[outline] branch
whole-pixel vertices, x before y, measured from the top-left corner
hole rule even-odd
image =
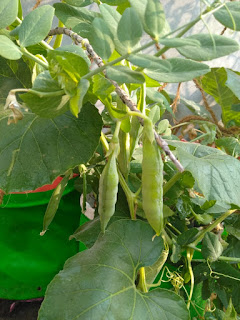
[[[83,38],[76,33],[71,30],[67,28],[55,28],[49,32],[49,36],[61,34],[64,34],[72,38],[76,44],[80,44],[83,45],[91,58],[97,65],[98,67],[103,69],[104,75],[107,79],[106,72],[104,69],[104,64],[102,59],[97,54],[93,49],[88,40]],[[175,165],[180,172],[184,171],[183,167],[170,150],[168,145],[166,141],[160,137],[154,129],[154,133],[157,144],[163,149],[165,153]],[[126,93],[118,84],[115,80],[108,79],[114,86],[116,92],[119,96],[125,105],[127,105],[131,111],[140,112],[136,105]],[[138,118],[142,126],[143,124],[143,119]]]

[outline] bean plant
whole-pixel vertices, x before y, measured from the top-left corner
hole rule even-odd
[[[239,51],[239,43],[231,38],[233,33],[240,31],[240,1],[208,0],[200,1],[201,12],[198,17],[175,30],[171,30],[166,19],[163,6],[159,0],[65,0],[51,5],[39,5],[23,18],[21,0],[0,0],[0,79],[1,83],[0,112],[0,183],[1,195],[35,189],[43,185],[52,183],[56,177],[62,176],[63,180],[53,193],[44,217],[42,236],[49,231],[66,184],[73,174],[78,174],[75,184],[82,201],[82,222],[87,220],[70,237],[70,241],[79,241],[85,245],[86,249],[67,260],[62,271],[57,274],[49,285],[38,316],[38,320],[109,319],[161,319],[182,320],[193,319],[236,320],[240,311],[240,165],[239,161],[240,151],[239,135],[240,75],[239,71],[220,67],[210,68],[206,62]],[[204,23],[209,15],[223,26],[221,34],[213,33],[209,28],[207,33],[185,35],[196,23]],[[181,98],[181,83],[193,80],[203,99],[201,104]],[[221,120],[213,111],[209,104],[209,94],[221,106]],[[188,115],[180,120],[176,111],[182,105],[189,109]],[[171,95],[168,89],[169,83],[178,83],[177,95]],[[90,196],[93,201],[94,219],[88,219]],[[58,28],[51,27],[54,16],[58,19]],[[168,59],[168,53],[173,49],[179,54]],[[68,38],[69,45],[62,45],[62,37]],[[95,1],[94,11],[87,6]],[[145,54],[148,47],[155,54]],[[226,36],[226,29],[231,30],[230,36]]]

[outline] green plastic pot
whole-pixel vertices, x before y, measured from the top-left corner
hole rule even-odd
[[[48,230],[44,236],[40,236],[44,214],[53,190],[47,191],[22,194],[11,194],[4,197],[4,201],[0,208],[0,251],[1,255],[0,264],[0,298],[18,300],[29,299],[43,297],[47,286],[52,279],[62,268],[66,260],[79,251],[79,244],[75,241],[69,241],[69,237],[76,229],[79,225],[80,217],[79,194],[73,190],[74,180],[71,180],[66,188],[55,217]]]

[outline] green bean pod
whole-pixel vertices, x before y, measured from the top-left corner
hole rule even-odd
[[[115,211],[115,206],[117,199],[118,187],[119,179],[117,169],[116,157],[116,153],[113,151],[109,156],[108,161],[100,177],[99,184],[99,206],[98,211],[100,216],[101,226],[102,232],[104,233],[108,223],[110,219],[113,215]]]
[[[151,121],[144,121],[143,138],[143,149],[142,172],[142,205],[147,219],[149,223],[156,233],[159,236],[163,229],[163,167],[163,162],[161,156],[160,151],[154,138],[153,129]]]
[[[71,175],[72,175],[72,171],[71,169],[67,171],[67,172],[61,181],[53,192],[53,193],[48,204],[44,217],[43,222],[43,229],[41,233],[39,234],[42,236],[46,233],[47,229],[51,223],[54,218],[59,206],[61,198],[62,198],[63,194],[68,182]]]

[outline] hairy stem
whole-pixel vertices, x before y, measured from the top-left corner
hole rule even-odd
[[[46,69],[48,69],[49,68],[47,63],[43,61],[37,57],[32,54],[24,48],[20,48],[20,49],[23,54],[24,55],[28,58],[34,61]]]

